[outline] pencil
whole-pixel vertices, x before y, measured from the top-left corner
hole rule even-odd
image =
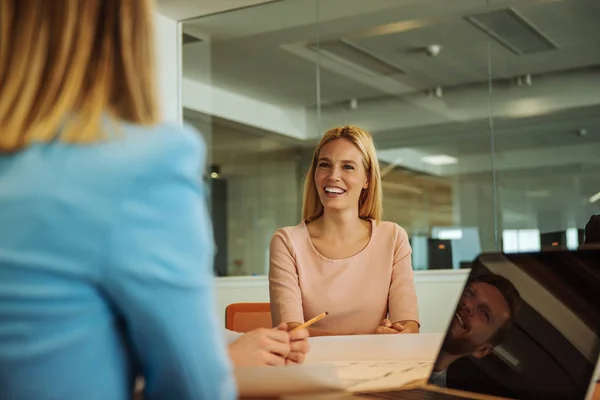
[[[324,311],[324,312],[320,314],[306,322],[292,329],[290,332],[292,332],[299,329],[303,329],[308,327],[319,321],[324,318],[328,315],[328,311]]]

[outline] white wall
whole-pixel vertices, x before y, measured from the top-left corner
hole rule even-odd
[[[443,332],[447,329],[447,325],[454,310],[460,293],[468,275],[469,270],[445,270],[415,271],[415,282],[419,304],[419,308],[421,327],[421,333],[438,333]],[[268,280],[266,276],[230,277],[216,278],[217,304],[217,312],[224,327],[224,321],[225,309],[228,304],[240,302],[269,302]]]
[[[164,16],[159,14],[155,14],[155,33],[158,81],[158,92],[164,119],[165,121],[182,123],[181,83],[181,49],[180,30],[179,23]]]

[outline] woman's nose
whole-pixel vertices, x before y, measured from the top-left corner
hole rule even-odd
[[[335,166],[331,168],[330,172],[329,179],[333,181],[339,181],[340,179],[340,169],[337,167]]]

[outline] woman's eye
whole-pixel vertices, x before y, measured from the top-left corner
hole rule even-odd
[[[320,163],[318,166],[321,168],[325,168],[329,166],[329,164],[327,163]]]
[[[352,170],[355,168],[351,165],[344,165],[344,169]]]

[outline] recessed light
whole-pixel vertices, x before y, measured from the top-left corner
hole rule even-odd
[[[421,161],[425,163],[438,166],[445,165],[449,165],[458,163],[458,160],[456,158],[446,155],[441,154],[443,155],[436,155],[426,156],[421,158]]]

